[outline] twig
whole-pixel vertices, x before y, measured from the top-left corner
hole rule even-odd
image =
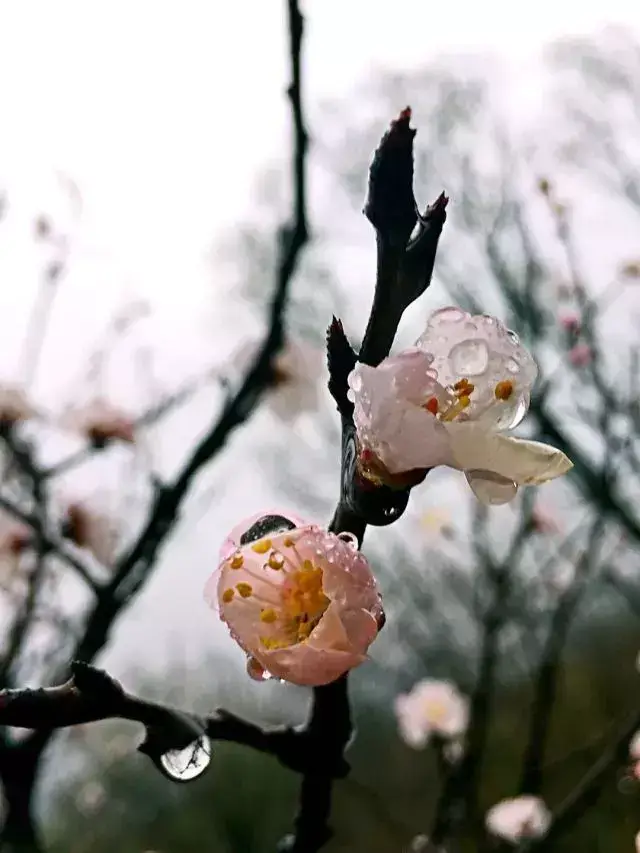
[[[309,766],[328,766],[327,757],[318,751],[320,745],[312,736],[310,729],[276,728],[265,730],[221,708],[205,717],[139,698],[125,691],[121,685],[105,672],[75,661],[71,667],[73,676],[62,686],[48,688],[0,691],[0,725],[30,728],[39,733],[101,720],[118,718],[141,723],[146,727],[146,736],[139,748],[157,764],[161,756],[169,751],[183,749],[205,734],[212,740],[233,741],[274,756],[285,766],[298,772]],[[330,769],[337,776],[344,776],[346,768],[341,756]]]
[[[610,778],[614,770],[620,765],[626,763],[628,756],[629,742],[640,726],[640,712],[635,711],[630,714],[617,736],[610,745],[596,761],[575,788],[554,812],[550,828],[544,837],[523,842],[518,848],[519,853],[532,850],[540,850],[549,848],[583,815],[585,811],[600,795],[602,788]]]

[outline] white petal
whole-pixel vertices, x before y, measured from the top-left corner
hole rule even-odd
[[[465,472],[466,479],[473,493],[480,502],[486,505],[502,505],[508,503],[517,495],[518,485],[510,479],[486,470],[472,470]]]
[[[489,471],[511,480],[519,485],[538,485],[567,473],[573,466],[565,454],[553,447],[543,443],[505,436],[482,429],[478,424],[446,424],[451,442],[451,452],[454,462],[453,467],[466,471]]]

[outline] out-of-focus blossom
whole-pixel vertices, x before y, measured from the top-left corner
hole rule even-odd
[[[418,834],[411,841],[408,849],[408,853],[429,853],[430,849],[429,837],[423,834]]]
[[[63,532],[66,537],[80,547],[88,549],[100,563],[106,566],[110,566],[114,558],[119,536],[119,532],[114,520],[104,513],[99,512],[80,502],[70,502],[66,508],[63,523]]]
[[[33,537],[33,533],[29,525],[13,518],[5,512],[0,512],[0,554],[20,555],[31,542]]]
[[[636,835],[635,839],[636,853],[640,853],[640,832]]]
[[[275,415],[284,422],[289,422],[302,413],[317,410],[319,403],[319,386],[326,373],[326,358],[324,350],[300,340],[291,339],[286,342],[283,350],[274,357],[272,368],[270,390],[266,398],[267,404]],[[233,359],[234,370],[239,373],[244,373],[255,357],[258,351],[256,342],[245,343]]]
[[[15,580],[20,564],[20,555],[32,543],[33,533],[29,526],[13,518],[5,512],[0,512],[0,588],[9,589]]]
[[[129,414],[102,399],[96,399],[88,405],[69,414],[64,420],[64,425],[70,429],[80,433],[97,446],[103,446],[111,440],[119,440],[131,444],[135,443],[135,421]]]
[[[558,563],[550,567],[546,573],[543,581],[548,590],[557,594],[561,594],[568,590],[573,584],[576,578],[576,568],[575,563],[565,560],[559,560]]]
[[[537,485],[566,473],[573,465],[562,452],[546,444],[516,438],[503,434],[518,425],[528,410],[530,390],[537,375],[536,364],[516,336],[495,318],[484,315],[472,316],[452,306],[435,312],[415,347],[387,358],[376,368],[359,363],[349,376],[349,395],[355,406],[354,415],[359,447],[358,464],[363,478],[393,486],[397,475],[444,465],[463,471],[475,496],[484,503],[500,504],[512,500],[520,485]]]
[[[629,744],[629,753],[631,758],[637,761],[640,761],[640,730],[634,734]]]
[[[334,535],[312,524],[295,524],[285,516],[272,514],[262,519],[254,517],[243,524],[245,533],[240,535],[240,525],[233,530],[223,545],[221,565],[206,586],[205,597],[212,606],[217,607],[232,636],[250,657],[250,673],[257,677],[265,673],[296,684],[317,685],[329,683],[365,660],[368,647],[375,638],[384,617],[376,583],[366,559],[358,550],[351,534]]]
[[[569,362],[575,367],[585,367],[591,362],[593,355],[591,347],[586,343],[578,343],[569,350],[568,355]]]
[[[491,808],[486,814],[486,827],[491,834],[511,843],[517,843],[526,838],[538,838],[546,834],[551,824],[551,813],[543,801],[538,797],[527,795],[503,800]]]
[[[398,722],[400,734],[404,741],[413,748],[422,748],[427,744],[432,736],[448,739],[459,739],[465,732],[468,724],[469,714],[468,700],[458,690],[454,684],[445,680],[425,679],[416,683],[409,693],[400,695],[395,699],[394,708]]]
[[[566,312],[560,315],[559,320],[561,327],[568,333],[574,335],[578,334],[581,329],[582,323],[580,315],[576,312]]]
[[[433,509],[424,513],[420,519],[420,524],[423,529],[429,533],[434,534],[438,534],[448,539],[453,538],[454,530],[452,523],[451,513],[445,510]]]
[[[531,516],[531,529],[537,533],[548,535],[560,532],[560,526],[553,516],[540,507],[534,507]]]
[[[29,401],[24,391],[18,387],[6,385],[0,385],[0,426],[7,427],[29,419],[35,416],[36,410]]]
[[[634,279],[640,279],[640,260],[631,260],[633,261],[628,261],[623,264],[620,269],[620,274],[624,277]]]

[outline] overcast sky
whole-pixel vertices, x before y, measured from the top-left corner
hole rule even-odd
[[[66,309],[79,320],[77,334],[88,334],[87,307],[107,305],[109,295],[124,289],[149,296],[178,334],[176,350],[189,347],[189,328],[197,323],[217,284],[208,253],[220,230],[235,221],[250,205],[252,183],[260,166],[288,145],[287,105],[283,95],[288,75],[283,2],[274,0],[180,0],[91,0],[0,0],[0,178],[18,215],[10,239],[2,238],[0,306],[4,319],[23,313],[32,291],[24,272],[33,269],[20,228],[38,208],[64,211],[59,186],[72,184],[80,191],[83,214],[75,232],[80,254]],[[311,110],[327,97],[343,96],[378,67],[413,67],[442,52],[493,50],[507,62],[513,86],[521,87],[513,100],[513,110],[524,109],[527,97],[535,97],[538,53],[543,43],[558,36],[593,32],[607,22],[638,30],[637,0],[577,1],[527,5],[506,0],[450,0],[446,3],[412,0],[373,3],[368,0],[315,0],[306,3],[305,95]],[[142,626],[157,626],[161,604],[167,636],[194,650],[211,643],[200,585],[213,554],[201,554],[194,572],[174,558],[139,606],[136,621],[123,631],[115,649],[126,656],[134,635],[140,656]],[[168,646],[150,630],[143,657],[154,663]],[[12,322],[3,338],[15,345],[20,324]],[[177,601],[176,586],[184,591],[184,605]],[[166,613],[167,596],[173,596],[171,613]],[[240,496],[237,485],[228,510]],[[206,530],[199,541],[206,548]],[[13,286],[17,275],[24,286]]]

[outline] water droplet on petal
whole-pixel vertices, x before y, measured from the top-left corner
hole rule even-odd
[[[349,378],[349,384],[354,393],[359,393],[362,388],[362,378],[360,373],[356,371],[353,371]]]
[[[510,422],[507,427],[507,429],[513,429],[521,423],[528,411],[530,403],[530,395],[528,391],[524,391],[518,399],[512,414]]]
[[[442,321],[455,323],[460,322],[466,319],[468,315],[460,309],[455,307],[446,307],[433,312],[429,320],[429,325],[435,325]]]
[[[494,472],[483,470],[470,470],[465,472],[468,484],[478,500],[485,505],[502,505],[512,500],[516,495],[518,488],[516,483]]]
[[[350,532],[346,531],[339,534],[338,533],[338,537],[344,542],[357,550],[358,546],[358,540],[356,536]]]
[[[451,350],[449,354],[449,360],[455,375],[472,376],[476,376],[484,373],[488,365],[489,359],[489,350],[485,341],[469,339],[456,344]]]
[[[519,372],[520,366],[518,362],[515,359],[511,358],[506,362],[506,369],[511,373],[515,374]]]
[[[184,782],[190,781],[200,776],[209,766],[211,759],[211,744],[209,738],[204,734],[183,749],[171,750],[163,754],[159,760],[164,771],[172,780]]]
[[[507,330],[507,336],[515,346],[520,344],[520,340],[517,334],[511,330]]]
[[[272,677],[271,675],[254,657],[250,656],[247,659],[246,669],[248,674],[251,679],[260,682],[269,681]]]
[[[485,313],[481,315],[485,322],[485,325],[494,325],[496,321],[495,317],[489,314]]]

